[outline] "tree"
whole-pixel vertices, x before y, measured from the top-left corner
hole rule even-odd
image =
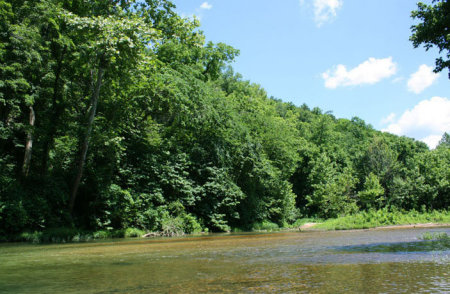
[[[413,33],[410,39],[412,41],[415,48],[422,44],[423,44],[427,51],[434,46],[438,48],[440,53],[446,54],[446,59],[442,57],[437,58],[435,70],[436,73],[441,71],[445,68],[449,68],[449,80],[450,78],[450,2],[447,0],[433,0],[433,5],[428,5],[421,2],[418,3],[418,10],[412,11],[411,16],[412,18],[421,20],[422,22],[411,27],[412,33]]]
[[[370,172],[371,173],[375,174],[378,178],[383,187],[388,190],[391,183],[398,168],[397,155],[390,145],[388,140],[381,136],[375,136],[372,140],[361,160],[359,164],[364,176],[369,176]]]
[[[339,119],[317,108],[299,107],[268,96],[263,88],[246,80],[226,67],[239,51],[222,43],[206,43],[198,21],[177,16],[170,0],[88,0],[42,0],[22,1],[0,0],[0,236],[69,225],[90,230],[135,228],[172,233],[197,231],[201,227],[216,231],[227,231],[233,228],[250,229],[255,222],[269,221],[282,225],[292,222],[301,214],[305,216],[335,217],[364,209],[391,206],[406,209],[421,207],[443,209],[449,207],[450,136],[446,133],[436,149],[430,151],[424,143],[379,132],[359,119]]]
[[[85,133],[81,147],[76,175],[69,202],[69,210],[72,212],[82,176],[90,139],[95,118],[101,89],[104,82],[104,76],[109,68],[110,76],[119,75],[126,75],[129,69],[135,67],[140,62],[148,62],[142,53],[147,46],[151,46],[151,42],[154,41],[155,31],[152,29],[136,15],[129,16],[124,10],[117,13],[103,17],[99,16],[95,17],[80,17],[67,12],[66,16],[69,26],[72,26],[75,33],[82,36],[83,45],[80,45],[80,54],[82,57],[82,61],[93,66],[90,70],[91,81],[91,85],[88,120],[86,124]]]
[[[306,196],[308,203],[307,205],[313,213],[321,217],[335,217],[354,212],[357,210],[356,204],[353,197],[356,180],[351,169],[347,168],[341,171],[338,168],[335,163],[331,161],[329,157],[325,153],[321,153],[311,163],[311,171],[308,177],[308,181],[310,182],[313,189],[312,194]]]
[[[450,135],[446,132],[445,132],[442,137],[438,144],[437,148],[442,147],[450,147]]]
[[[450,148],[441,147],[426,153],[418,154],[417,159],[417,164],[419,172],[418,177],[414,179],[414,184],[418,199],[418,206],[422,205],[426,205],[426,207],[434,209],[445,209],[449,207],[450,203]]]
[[[371,173],[365,179],[364,185],[364,189],[358,193],[359,200],[364,207],[369,208],[376,206],[378,208],[380,207],[383,201],[384,190],[379,182],[378,178],[375,174]]]

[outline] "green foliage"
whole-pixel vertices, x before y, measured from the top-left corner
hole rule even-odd
[[[184,235],[183,225],[184,227],[183,220],[179,217],[172,217],[168,216],[168,217],[163,218],[161,227],[162,235],[165,236],[171,236],[169,237],[175,236]]]
[[[384,199],[384,194],[385,190],[381,185],[378,178],[375,174],[371,173],[366,177],[364,183],[363,190],[358,193],[359,200],[362,204],[363,207],[369,208],[374,207],[378,208],[382,206]]]
[[[198,233],[202,232],[202,227],[195,217],[190,214],[185,212],[184,206],[179,201],[175,201],[177,202],[170,203],[166,211],[164,211],[161,217],[159,230],[162,236],[175,236],[184,235],[185,233],[190,234]]]
[[[391,206],[400,209],[447,209],[450,204],[450,150],[446,133],[437,148],[431,151],[421,142],[376,131],[359,118],[338,119],[330,113],[303,105],[299,107],[268,96],[263,88],[244,80],[227,65],[238,55],[239,51],[223,43],[206,43],[197,21],[183,18],[174,12],[175,5],[169,1],[88,1],[78,6],[70,1],[47,0],[39,1],[0,1],[0,240],[26,232],[19,240],[67,241],[140,235],[145,231],[174,235],[204,231],[228,231],[289,227],[299,218],[337,217],[357,213],[373,215],[372,209],[384,209]],[[23,172],[26,144],[32,141],[27,174]],[[35,125],[29,123],[30,108],[36,113]]]
[[[21,233],[17,238],[16,236],[16,241],[22,241],[34,243],[56,243],[77,242],[88,241],[92,240],[92,235],[81,232],[77,229],[65,227],[61,227],[59,228],[51,228],[44,231],[25,232]]]
[[[449,207],[450,203],[450,153],[450,148],[437,148],[430,152],[421,154],[417,156],[417,162],[418,174],[417,172],[413,183],[414,191],[417,195],[417,201],[419,205],[424,205],[427,207],[439,209],[445,209]]]
[[[78,229],[66,227],[61,227],[57,228],[51,228],[41,231],[27,232],[23,232],[9,239],[13,241],[20,241],[34,243],[57,243],[80,242],[86,242],[98,239],[123,238],[134,238],[144,236],[145,231],[135,228],[131,228],[116,230],[101,230],[93,232],[87,231],[83,231]]]
[[[443,232],[424,232],[419,238],[423,240],[443,240],[450,241],[450,237],[447,233]]]
[[[323,219],[317,218],[302,218],[298,219],[292,224],[287,227],[292,228],[296,228],[296,229],[307,223],[318,223],[323,222]]]
[[[257,223],[253,224],[252,230],[255,231],[274,231],[279,230],[279,226],[275,223],[265,220],[260,223]]]
[[[417,19],[421,22],[411,27],[412,33],[410,40],[412,41],[415,48],[423,44],[427,51],[435,45],[439,50],[439,53],[446,52],[446,59],[439,57],[436,60],[435,72],[439,72],[446,68],[450,69],[450,39],[448,30],[449,28],[448,18],[450,14],[450,3],[446,0],[433,0],[433,4],[425,4],[421,2],[418,3],[418,9],[411,13],[412,18]],[[450,78],[450,71],[449,73],[449,80]]]
[[[450,134],[449,134],[446,132],[445,132],[442,137],[438,144],[437,148],[450,148]]]
[[[382,226],[397,225],[419,224],[422,223],[441,223],[446,224],[450,223],[450,213],[446,210],[439,211],[435,210],[431,212],[419,212],[415,210],[407,211],[400,211],[400,210],[384,208],[380,210],[373,210],[373,209],[334,219],[330,219],[320,224],[317,224],[314,228],[320,229],[333,230],[360,229],[364,229]]]
[[[111,238],[111,232],[104,230],[98,230],[100,231],[95,231],[93,234],[93,239],[106,239]]]
[[[353,192],[356,181],[350,169],[345,169],[341,172],[338,171],[337,167],[333,164],[328,156],[322,153],[316,160],[312,161],[313,166],[309,176],[309,181],[312,183],[313,193],[307,196],[308,203],[307,206],[316,211],[318,216],[323,217],[336,217],[340,215],[345,215],[357,211],[357,207],[354,199],[353,198]]]
[[[124,237],[128,238],[139,237],[143,236],[145,233],[145,231],[135,228],[128,228],[125,230]]]

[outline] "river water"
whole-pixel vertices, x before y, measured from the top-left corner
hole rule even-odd
[[[209,293],[213,292],[252,293],[450,293],[450,241],[423,241],[418,238],[425,232],[445,232],[450,235],[450,228],[397,229],[317,232],[289,232],[216,235],[163,239],[135,239],[56,245],[0,244],[0,293]]]

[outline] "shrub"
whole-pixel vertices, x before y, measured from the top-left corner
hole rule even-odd
[[[139,229],[135,228],[127,228],[124,233],[124,237],[129,238],[136,237],[140,237],[145,234],[145,232]]]
[[[323,224],[318,224],[315,228],[331,230],[350,229],[362,229],[381,226],[394,225],[413,224],[433,222],[436,223],[450,223],[450,215],[447,210],[439,211],[434,211],[430,213],[424,212],[420,213],[416,210],[406,211],[400,211],[395,208],[388,209],[387,207],[379,210],[373,210],[373,209],[342,217],[333,219],[327,219]]]
[[[278,230],[279,228],[279,226],[275,223],[265,220],[260,223],[255,223],[253,226],[252,230],[255,231],[271,231]]]
[[[435,233],[429,232],[424,232],[419,238],[419,239],[426,240],[439,240],[450,241],[450,237],[447,233],[443,232],[433,232]]]
[[[99,230],[101,231],[97,231],[93,233],[93,238],[96,239],[104,239],[111,238],[111,232],[104,230]]]
[[[179,217],[173,217],[169,216],[165,218],[164,218],[162,222],[162,228],[161,228],[163,237],[164,236],[177,236],[184,235],[184,227],[183,220]]]
[[[199,223],[195,217],[190,214],[184,214],[182,218],[183,218],[183,224],[184,222],[183,228],[184,232],[190,234],[196,233],[200,233],[202,231],[202,227]]]

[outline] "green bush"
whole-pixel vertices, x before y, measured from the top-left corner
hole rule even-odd
[[[419,238],[419,239],[426,240],[449,240],[450,242],[450,237],[447,233],[443,232],[425,232],[427,233],[423,233]]]
[[[93,237],[92,234],[86,233],[72,228],[62,227],[60,228],[50,228],[43,231],[25,232],[22,233],[17,236],[12,238],[15,241],[20,241],[36,243],[55,243],[78,242],[90,241]]]
[[[169,216],[165,218],[164,218],[162,222],[161,229],[163,237],[164,236],[177,236],[184,235],[184,224],[182,218],[178,217],[173,217]]]
[[[136,228],[127,228],[124,233],[124,237],[129,238],[136,237],[140,237],[144,235],[145,233],[146,232]]]
[[[93,233],[93,238],[96,239],[104,239],[111,238],[112,235],[110,231],[102,230],[98,231],[97,231]]]
[[[450,214],[447,210],[428,212],[419,212],[415,210],[407,211],[400,211],[395,208],[387,209],[389,208],[383,208],[385,209],[364,211],[355,214],[333,219],[329,219],[322,223],[315,226],[315,228],[321,229],[332,230],[363,229],[383,226],[412,224],[427,223],[450,223]]]
[[[188,234],[192,234],[199,233],[202,231],[202,227],[199,223],[195,217],[190,214],[186,214],[182,216],[183,220],[183,224],[184,222],[183,228],[184,232]]]
[[[13,239],[13,241],[29,242],[34,243],[41,243],[41,240],[42,232],[24,232],[20,234],[20,235]]]
[[[253,231],[270,231],[279,230],[279,226],[275,223],[265,220],[259,223],[255,223],[252,228]]]

